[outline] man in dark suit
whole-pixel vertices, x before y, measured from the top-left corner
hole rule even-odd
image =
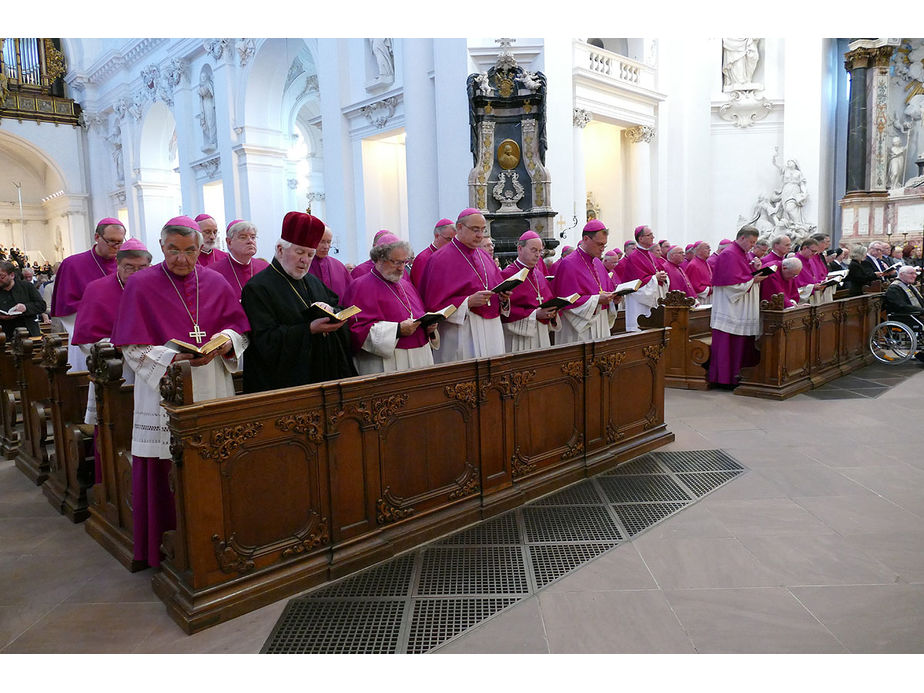
[[[864,258],[861,264],[865,265],[875,273],[880,278],[890,279],[895,277],[895,269],[892,269],[888,263],[882,258],[883,248],[884,244],[877,241],[872,241],[869,246],[866,258]]]
[[[45,303],[35,287],[32,283],[16,279],[14,264],[8,261],[0,261],[0,311],[0,327],[5,333],[8,341],[12,339],[16,327],[26,327],[31,336],[38,336],[41,332],[36,318],[45,311]]]

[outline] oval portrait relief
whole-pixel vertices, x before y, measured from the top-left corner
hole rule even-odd
[[[520,149],[517,143],[511,139],[505,139],[499,145],[497,151],[497,162],[503,169],[508,170],[516,168],[520,160]]]

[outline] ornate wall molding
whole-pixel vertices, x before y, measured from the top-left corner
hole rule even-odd
[[[284,559],[306,553],[330,541],[329,524],[327,517],[320,518],[314,510],[310,511],[312,518],[308,525],[309,529],[303,534],[296,535],[295,541],[284,549],[281,553],[281,558]],[[315,517],[319,520],[315,523],[314,521]]]
[[[275,425],[279,430],[287,432],[291,430],[300,433],[305,433],[310,440],[319,445],[323,440],[321,429],[321,413],[318,409],[310,412],[288,415],[280,418],[275,421]]]
[[[195,173],[197,178],[208,180],[214,178],[218,172],[220,167],[220,156],[215,156],[204,159],[192,164],[191,167]]]
[[[232,39],[224,38],[220,39],[214,38],[212,39],[208,39],[203,43],[203,47],[207,54],[213,58],[214,62],[218,63],[226,51],[230,54],[231,48],[233,42]]]
[[[255,565],[252,559],[252,552],[241,552],[236,545],[236,535],[232,534],[230,538],[226,541],[221,539],[220,535],[216,534],[211,538],[217,562],[222,572],[227,574],[235,572],[240,573],[248,572],[253,569]]]
[[[406,518],[415,515],[416,511],[413,507],[405,508],[399,508],[399,501],[390,495],[390,487],[386,487],[381,498],[376,501],[377,513],[376,519],[378,524],[389,524]]]
[[[642,125],[638,125],[623,131],[626,138],[629,142],[634,144],[643,143],[650,143],[654,137],[656,131],[653,127]]]
[[[722,119],[732,123],[738,128],[746,128],[767,117],[772,110],[773,104],[763,96],[757,96],[754,91],[732,91],[730,95],[730,100],[719,108],[719,115]]]
[[[473,409],[477,407],[478,399],[478,388],[476,382],[465,382],[452,385],[448,385],[444,387],[444,392],[447,397],[462,402]]]
[[[250,38],[239,39],[236,46],[238,54],[240,67],[245,67],[255,53],[255,40]]]
[[[449,494],[448,499],[453,500],[478,493],[480,492],[479,477],[477,471],[470,463],[466,462],[466,468],[462,475],[455,480],[456,489]]]
[[[212,430],[207,443],[202,440],[202,436],[198,434],[194,435],[189,442],[190,447],[196,449],[201,457],[217,461],[223,461],[227,459],[248,440],[256,437],[263,427],[263,422],[248,422],[240,424]]]
[[[523,388],[535,377],[536,370],[523,371],[505,374],[493,383],[494,387],[500,391],[505,397],[516,397]]]
[[[398,102],[398,97],[388,97],[359,109],[361,114],[366,117],[370,124],[380,129],[383,128],[390,118],[394,115]]]
[[[593,118],[593,114],[587,110],[579,108],[573,108],[573,126],[583,129]]]

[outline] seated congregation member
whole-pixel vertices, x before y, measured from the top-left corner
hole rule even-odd
[[[510,299],[510,314],[501,317],[504,333],[505,346],[508,352],[518,352],[551,347],[549,332],[562,329],[555,308],[540,308],[540,304],[554,297],[551,285],[545,277],[541,257],[544,242],[536,232],[529,230],[522,234],[517,242],[517,258],[502,271],[503,277],[507,278],[525,268],[529,270],[526,281],[513,289]]]
[[[887,260],[883,257],[883,253],[889,248],[888,244],[883,243],[876,241],[872,241],[869,245],[866,256],[861,263],[875,272],[877,278],[888,279],[893,279],[896,275],[896,271]]]
[[[861,244],[856,244],[849,250],[849,257],[848,272],[843,282],[848,291],[848,296],[857,296],[863,293],[863,288],[880,279],[883,273],[876,272],[869,263],[863,262],[867,255],[867,248]]]
[[[370,272],[351,283],[343,299],[344,304],[358,306],[362,311],[349,319],[349,325],[356,369],[360,375],[405,370],[433,365],[431,338],[438,348],[437,324],[432,324],[427,328],[421,327],[419,318],[426,313],[421,297],[404,271],[410,254],[410,245],[389,234],[381,237],[380,242],[369,251],[375,266]]]
[[[210,267],[223,259],[227,254],[217,247],[218,229],[218,225],[216,220],[208,214],[203,213],[195,217],[195,221],[198,226],[202,236],[202,243],[197,261],[201,267]]]
[[[15,267],[11,261],[0,261],[0,309],[14,315],[0,315],[0,323],[7,339],[7,343],[11,343],[16,327],[25,327],[31,336],[37,336],[41,333],[37,320],[45,311],[45,303],[34,284],[28,281],[15,279]]]
[[[755,346],[755,337],[760,334],[760,291],[758,287],[764,276],[752,276],[752,271],[761,268],[760,259],[747,260],[747,252],[751,249],[759,234],[755,227],[747,225],[739,229],[735,242],[730,244],[717,256],[713,276],[713,293],[710,325],[712,329],[711,353],[707,378],[708,382],[727,388],[734,388],[738,383],[741,367],[755,365],[760,357]]]
[[[848,251],[840,247],[838,247],[832,255],[828,257],[827,267],[829,272],[834,271],[848,270]]]
[[[223,276],[237,296],[240,297],[244,285],[258,273],[265,269],[270,265],[264,260],[254,257],[257,249],[257,229],[251,222],[242,220],[233,220],[226,229],[226,240],[229,252],[223,257],[209,266]]]
[[[70,338],[73,334],[74,325],[80,302],[87,284],[94,280],[115,273],[116,269],[116,254],[125,239],[126,230],[121,221],[114,218],[103,218],[96,226],[94,237],[94,245],[87,251],[65,258],[56,272],[49,315],[59,318]],[[85,356],[77,347],[69,344],[68,353],[68,361],[75,372],[86,369]]]
[[[374,264],[371,259],[369,259],[361,263],[350,270],[351,279],[356,279],[370,272]],[[381,237],[386,234],[391,234],[391,232],[385,229],[377,231],[373,238],[373,247],[376,245]]]
[[[341,298],[344,296],[352,280],[351,275],[344,264],[330,254],[332,242],[332,231],[330,227],[326,227],[308,271],[320,280],[328,288]]]
[[[132,444],[132,485],[134,558],[156,567],[160,562],[160,545],[163,532],[175,528],[175,504],[168,482],[168,473],[171,467],[169,419],[161,404],[160,381],[172,361],[189,360],[192,367],[193,401],[234,396],[232,373],[238,369],[238,359],[246,348],[249,325],[236,295],[221,276],[209,269],[196,265],[202,238],[197,222],[182,215],[168,221],[161,231],[160,243],[164,258],[163,262],[136,272],[125,284],[113,330],[112,343],[122,348],[124,360],[135,374]],[[175,339],[200,346],[221,333],[230,339],[209,355],[196,358],[191,354],[179,352],[166,344]]]
[[[697,294],[683,267],[684,255],[684,250],[679,246],[672,246],[667,252],[665,267],[668,276],[669,284],[669,290],[674,291],[683,291],[688,297],[696,299]]]
[[[331,322],[325,317],[314,317],[309,306],[318,301],[338,312],[342,306],[339,297],[308,272],[325,227],[321,219],[299,212],[288,212],[283,219],[281,237],[276,243],[275,256],[269,267],[244,286],[241,302],[251,326],[251,344],[244,362],[244,391],[249,393],[313,383],[357,375],[350,355],[349,330],[345,321]]]
[[[556,336],[556,345],[606,339],[615,321],[618,297],[614,294],[614,287],[601,259],[608,240],[608,230],[600,220],[592,219],[583,227],[582,238],[575,251],[561,262],[552,285],[554,296],[566,297],[576,293],[580,296],[574,303],[559,310],[559,318],[562,324],[561,330]]]
[[[117,254],[117,271],[112,275],[95,280],[87,285],[81,302],[82,310],[78,312],[71,342],[82,350],[85,355],[89,355],[92,345],[101,341],[111,341],[111,336],[126,282],[135,272],[147,268],[152,261],[152,257],[142,242],[136,239],[129,239],[123,243]],[[84,422],[90,425],[97,426],[97,418],[95,385],[92,379],[89,384]],[[134,372],[123,361],[123,376],[126,384],[134,384]],[[96,454],[95,483],[102,482],[102,473],[99,456]]]
[[[456,237],[430,256],[424,276],[422,293],[427,311],[439,311],[451,303],[457,310],[439,325],[441,347],[434,355],[434,360],[439,363],[499,355],[505,352],[504,338],[500,318],[501,313],[508,314],[510,292],[495,294],[490,290],[502,282],[503,277],[490,256],[481,247],[486,227],[485,219],[478,209],[468,208],[460,213],[456,222]]]
[[[418,290],[420,290],[425,268],[430,256],[439,249],[449,243],[456,234],[456,230],[455,226],[451,220],[444,218],[438,221],[433,230],[433,241],[422,251],[415,256],[411,269],[410,280]]]
[[[920,316],[924,315],[924,298],[921,293],[914,285],[917,275],[916,269],[912,266],[902,266],[898,272],[898,280],[890,284],[883,295],[884,307],[890,318],[894,317],[911,315]]]
[[[685,269],[687,275],[701,303],[711,303],[712,287],[712,267],[706,262],[710,255],[710,245],[704,241],[697,241],[693,249],[693,256]]]
[[[796,256],[787,258],[781,262],[777,271],[767,277],[760,285],[760,299],[769,301],[775,295],[780,293],[784,294],[784,307],[788,308],[798,305],[801,299],[796,282],[796,278],[803,268],[803,263],[800,257]]]
[[[625,296],[626,332],[639,331],[638,316],[649,316],[653,308],[657,307],[659,298],[663,298],[667,292],[668,275],[661,267],[660,259],[653,243],[654,235],[649,226],[642,225],[636,228],[634,233],[637,246],[634,252],[627,258],[621,275],[624,281],[641,280],[642,286],[636,291]]]

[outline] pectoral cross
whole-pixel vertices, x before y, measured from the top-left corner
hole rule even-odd
[[[191,338],[194,338],[197,344],[202,344],[202,338],[207,334],[201,330],[198,324],[194,324],[194,330],[188,333]]]

